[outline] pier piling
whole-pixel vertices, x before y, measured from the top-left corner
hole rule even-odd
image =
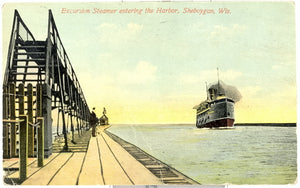
[[[24,181],[27,177],[27,172],[28,154],[28,119],[27,115],[20,115],[20,163],[20,181]]]
[[[38,167],[43,167],[44,165],[44,118],[40,117],[37,118],[38,126],[38,148],[37,146],[38,153],[37,157],[38,161]]]

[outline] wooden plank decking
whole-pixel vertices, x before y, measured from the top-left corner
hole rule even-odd
[[[14,181],[15,184],[28,185],[158,185],[165,184],[164,178],[156,175],[147,168],[123,147],[102,129],[98,133],[96,137],[90,137],[87,150],[83,149],[74,151],[55,153],[45,160],[45,166],[38,169],[36,160],[31,158],[28,164],[28,178],[23,182],[18,182],[19,172],[12,173],[7,175],[6,180]],[[18,169],[18,162],[11,159],[4,161],[3,166],[9,168],[15,167],[15,169]],[[182,176],[178,179],[182,182],[180,184],[190,183],[197,184],[197,182],[189,181],[181,181],[181,180],[188,177]]]

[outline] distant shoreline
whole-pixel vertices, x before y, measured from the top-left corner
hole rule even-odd
[[[233,125],[238,126],[269,126],[284,127],[296,127],[297,125],[297,123],[238,123]]]
[[[282,127],[296,127],[297,125],[297,123],[237,123],[233,125],[236,126],[265,126]],[[114,125],[118,126],[127,125],[134,125],[132,126],[141,125],[158,126],[167,126],[171,125],[182,126],[195,126],[195,124],[193,123],[123,123],[125,124],[120,123],[118,124],[111,124]]]

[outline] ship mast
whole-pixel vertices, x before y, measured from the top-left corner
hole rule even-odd
[[[218,84],[218,89],[217,87],[218,92],[218,96],[220,96],[220,87],[219,74],[219,70],[217,66],[217,70]]]
[[[207,82],[205,82],[206,86],[207,98],[208,101],[209,99],[209,94],[207,86]]]

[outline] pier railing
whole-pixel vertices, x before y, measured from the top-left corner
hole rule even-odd
[[[45,151],[44,155],[47,157],[52,154],[52,136],[53,118],[55,110],[57,110],[57,131],[62,125],[65,142],[65,149],[68,150],[67,134],[68,130],[68,124],[70,121],[72,134],[72,141],[74,141],[74,133],[77,128],[79,136],[85,129],[89,128],[89,121],[90,111],[77,77],[59,35],[51,10],[49,10],[48,29],[47,40],[36,40],[21,18],[17,10],[15,11],[7,58],[7,63],[4,77],[3,88],[3,118],[10,123],[4,123],[3,130],[3,157],[9,158],[18,156],[17,141],[19,137],[19,128],[14,121],[19,121],[22,115],[28,115],[28,124],[36,124],[38,117],[44,117],[44,141]],[[30,158],[35,156],[33,144],[36,140],[36,128],[29,127],[28,132],[28,154]],[[56,132],[58,135],[62,133]]]
[[[9,123],[13,123],[19,125],[20,135],[20,146],[19,161],[20,159],[19,166],[19,178],[21,182],[25,180],[27,177],[28,156],[28,130],[29,126],[37,126],[38,130],[37,152],[38,153],[37,158],[38,163],[37,167],[43,167],[44,165],[44,121],[42,117],[38,117],[38,123],[34,125],[30,124],[29,124],[27,115],[20,115],[20,120],[3,120],[3,124]]]
[[[21,115],[24,115],[26,110],[28,124],[33,125],[37,123],[42,114],[42,85],[38,84],[36,88],[33,88],[32,84],[27,84],[26,87],[22,83],[18,85],[18,88],[14,83],[10,83],[7,87],[4,88],[3,97],[3,157],[6,158],[17,157],[19,152],[17,148],[17,142],[21,136],[19,132],[20,128],[18,122],[20,122]],[[35,148],[34,144],[35,142],[35,135],[36,127],[30,126],[27,134],[28,136],[28,155],[34,158],[35,154],[34,152]],[[34,108],[36,109],[35,114],[34,113]],[[18,147],[21,149],[21,146]],[[35,95],[32,94],[35,93]]]
[[[76,117],[76,121],[78,133],[79,134],[83,127],[83,124],[89,121],[90,112],[85,98],[79,82],[71,63],[69,58],[64,47],[54,20],[51,10],[49,10],[48,30],[47,45],[48,47],[46,63],[46,72],[49,72],[48,76],[46,78],[46,83],[48,83],[52,89],[53,92],[56,93],[55,98],[55,102],[57,97],[60,102],[59,105],[54,104],[54,108],[58,106],[59,110],[58,112],[61,113],[63,128],[63,134],[64,134],[66,149],[67,147],[67,134],[66,120],[64,114],[67,113],[69,117],[71,126],[72,135],[72,139],[74,139],[74,131],[75,129],[73,119],[74,115]],[[53,87],[53,83],[57,83],[58,87]],[[82,122],[83,119],[86,122]]]
[[[31,32],[27,27],[20,16],[17,10],[15,10],[13,23],[11,35],[10,40],[8,53],[7,60],[6,71],[4,76],[3,85],[5,86],[7,85],[9,81],[9,77],[15,76],[9,73],[12,70],[13,62],[15,54],[13,53],[14,51],[14,47],[16,46],[16,42],[19,41],[35,41],[35,39]]]
[[[16,87],[13,83],[9,83],[9,90],[4,90],[4,97],[5,111],[9,112],[3,120],[3,157],[6,158],[15,157],[19,157],[20,171],[20,180],[22,181],[26,179],[27,175],[27,162],[28,156],[32,157],[37,156],[38,160],[38,167],[42,167],[44,164],[44,119],[41,115],[42,107],[42,94],[41,85],[37,85],[36,91],[33,91],[32,84],[28,84],[25,90],[24,84],[19,84],[16,91]],[[36,92],[36,105],[37,113],[34,119],[33,110],[33,92]],[[34,132],[37,132],[37,142],[34,141]],[[18,113],[20,114],[15,114],[15,109],[18,108]],[[25,105],[27,109],[27,115],[25,115]],[[17,141],[19,141],[19,149],[17,149]],[[18,107],[15,102],[16,98],[18,102]],[[35,154],[35,149],[36,147],[37,155]]]

